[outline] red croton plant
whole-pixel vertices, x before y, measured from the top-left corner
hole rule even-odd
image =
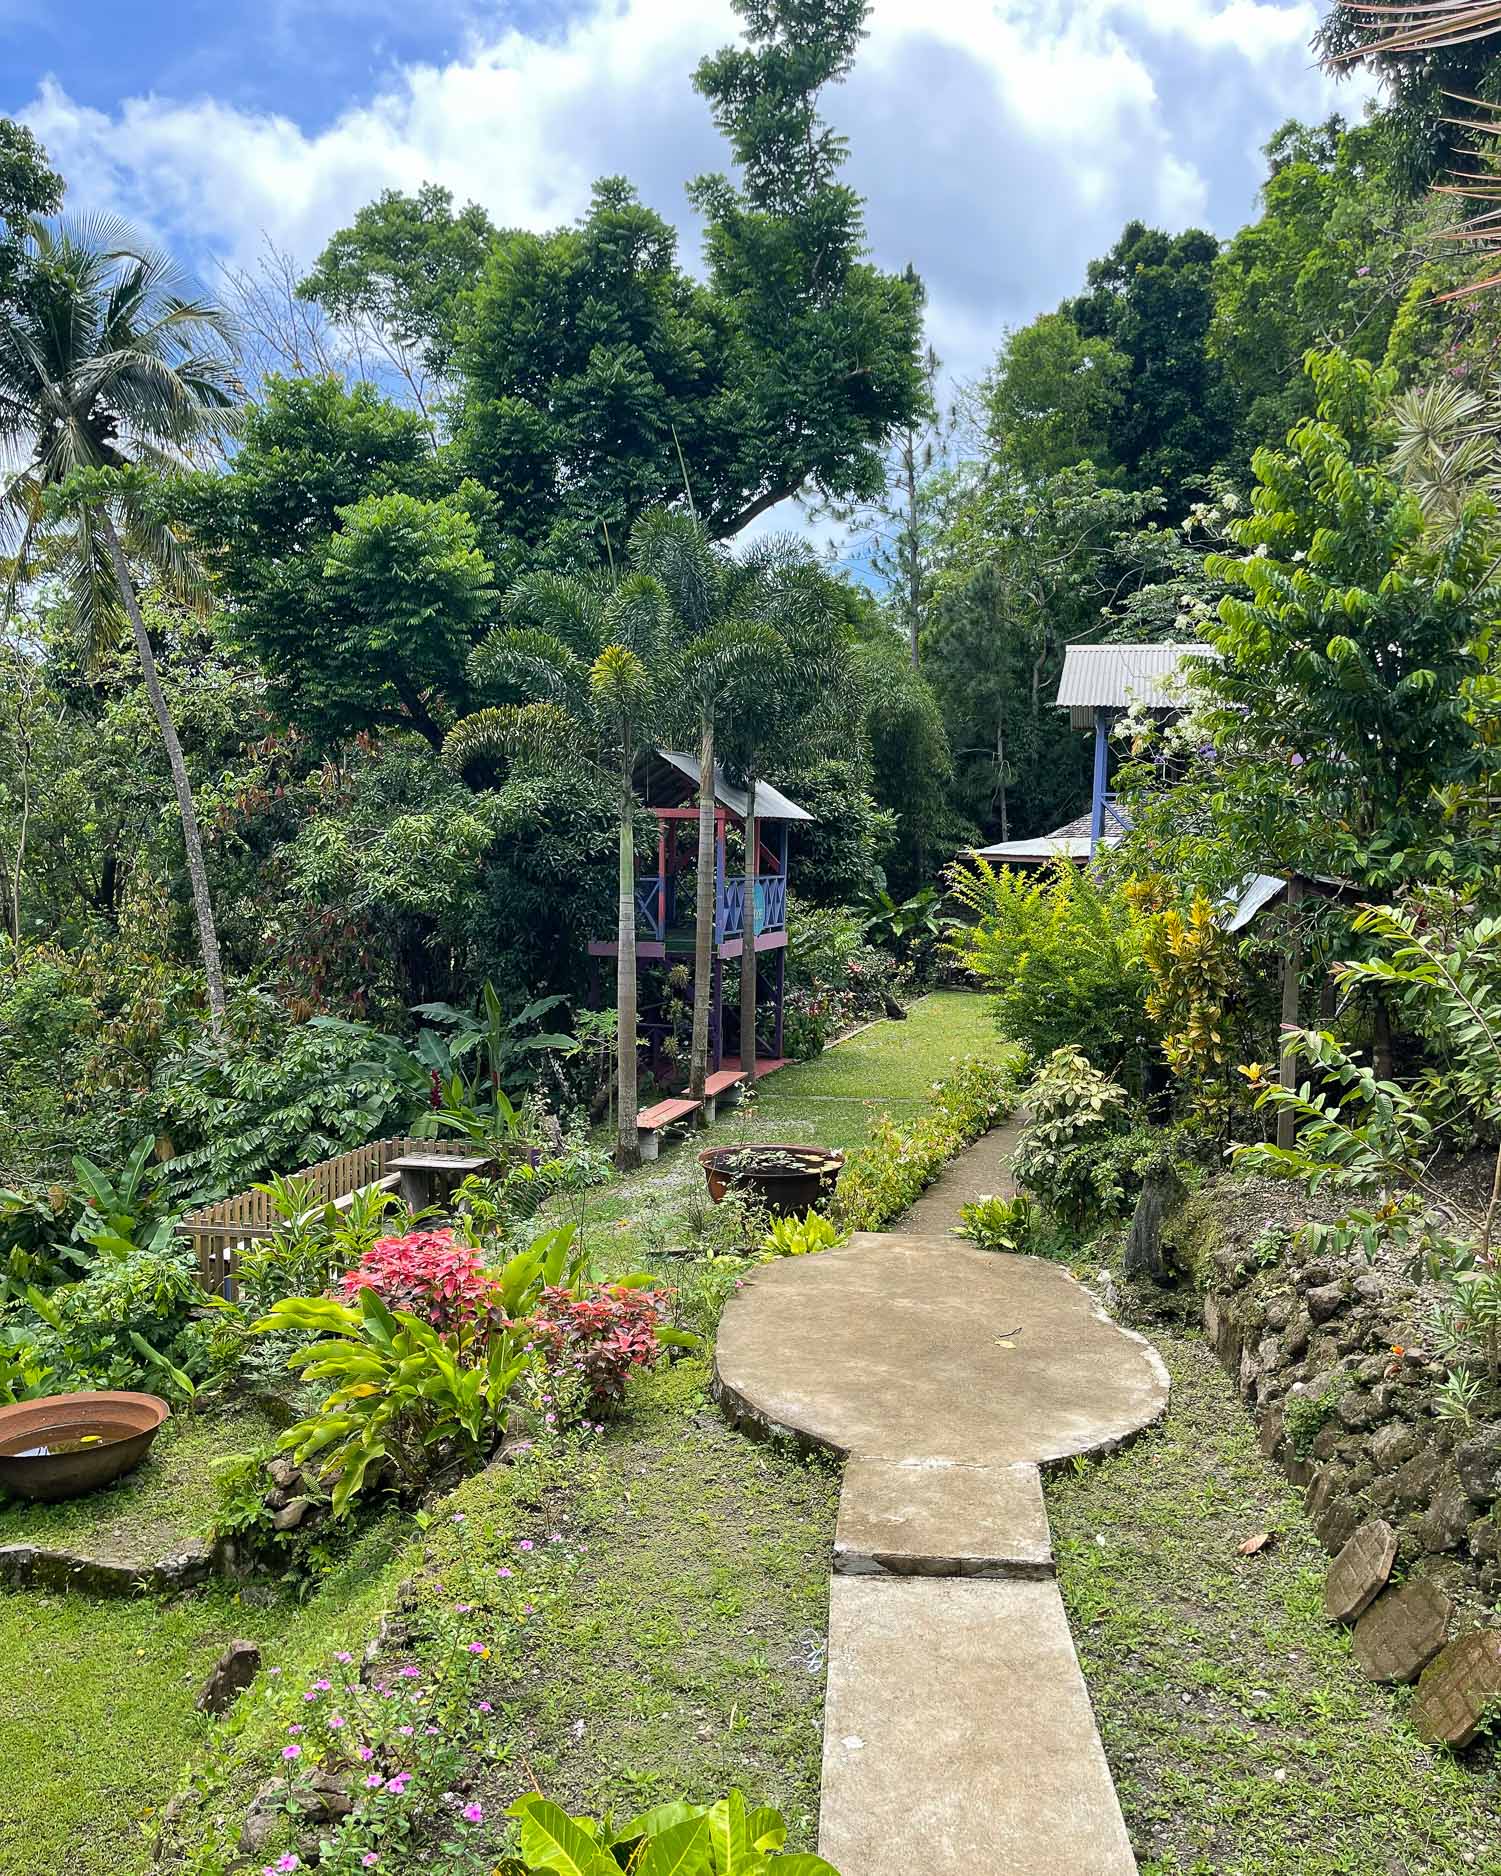
[[[473,1324],[488,1308],[493,1285],[475,1248],[454,1243],[454,1231],[448,1229],[412,1232],[379,1240],[363,1254],[357,1267],[345,1275],[341,1285],[345,1301],[352,1302],[363,1287],[373,1289],[390,1309],[403,1311],[428,1322],[445,1334]]]
[[[544,1289],[541,1306],[526,1326],[554,1374],[576,1378],[583,1386],[585,1412],[603,1412],[621,1399],[631,1370],[651,1368],[662,1350],[657,1331],[668,1300],[663,1292],[614,1284]]]

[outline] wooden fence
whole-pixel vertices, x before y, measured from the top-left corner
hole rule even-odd
[[[205,1290],[233,1299],[239,1249],[271,1233],[280,1221],[268,1193],[250,1189],[186,1214],[179,1228],[192,1244],[200,1281]],[[298,1171],[294,1176],[311,1182],[317,1203],[337,1202],[362,1188],[386,1180],[390,1161],[409,1153],[472,1155],[475,1145],[466,1138],[421,1139],[405,1135],[370,1143]]]

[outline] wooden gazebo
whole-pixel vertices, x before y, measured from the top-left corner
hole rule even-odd
[[[641,1005],[648,1065],[659,1081],[670,1080],[672,1064],[666,1048],[672,1029],[661,1013],[668,999],[665,973],[678,963],[691,967],[695,949],[695,895],[691,878],[697,861],[699,764],[694,755],[654,749],[636,768],[636,793],[658,822],[656,870],[636,875],[636,955],[645,983],[650,970],[662,980],[656,1001],[643,994]],[[790,825],[814,817],[764,780],[756,787],[755,816],[758,856],[751,924],[754,952],[768,958],[769,968],[758,972],[758,1001],[771,1006],[770,1041],[757,1047],[757,1076],[783,1065],[783,1010],[787,932],[788,839]],[[722,1071],[725,1062],[724,965],[743,956],[747,925],[743,868],[727,865],[727,833],[731,826],[744,830],[748,803],[744,790],[734,785],[715,764],[715,881],[708,1054],[712,1071]],[[591,939],[588,954],[601,961],[619,953],[616,937]]]

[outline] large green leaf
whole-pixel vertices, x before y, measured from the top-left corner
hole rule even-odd
[[[641,1838],[655,1837],[671,1827],[684,1821],[707,1816],[708,1806],[676,1801],[656,1806],[633,1817],[624,1825],[610,1833],[609,1842],[613,1844],[632,1843]]]
[[[750,1811],[747,1818],[747,1837],[752,1848],[759,1852],[780,1850],[786,1841],[786,1825],[780,1813],[771,1806],[759,1806]]]
[[[777,1876],[841,1876],[831,1864],[814,1854],[794,1854],[768,1856],[764,1865],[766,1872],[775,1872]]]
[[[632,1876],[707,1876],[712,1871],[710,1825],[706,1815],[688,1817],[654,1834],[644,1851],[631,1865]]]
[[[536,1869],[557,1871],[562,1876],[619,1876],[617,1864],[592,1839],[579,1822],[571,1818],[554,1803],[530,1793],[511,1807],[511,1813],[520,1820],[521,1849],[526,1862]]]
[[[727,1795],[712,1806],[708,1814],[708,1821],[712,1843],[716,1876],[747,1876],[751,1864],[759,1860],[751,1849],[747,1829],[747,1808],[743,1794],[733,1788]]]

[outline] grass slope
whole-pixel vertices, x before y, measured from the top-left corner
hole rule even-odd
[[[785,1809],[798,1844],[811,1848],[816,1815],[828,1567],[838,1480],[825,1466],[731,1434],[705,1397],[705,1365],[684,1361],[632,1389],[632,1412],[612,1429],[549,1514],[588,1544],[497,1695],[505,1702],[527,1766],[568,1804],[600,1807],[683,1793],[708,1797],[734,1783]],[[216,1656],[234,1635],[259,1640],[290,1678],[361,1642],[434,1542],[403,1545],[393,1519],[305,1604],[248,1605],[219,1589],[171,1606],[0,1592],[0,1732],[8,1751],[0,1793],[0,1876],[141,1876],[160,1812],[211,1735],[191,1704]],[[1001,1047],[979,996],[943,992],[922,1000],[905,1023],[879,1023],[821,1060],[789,1068],[765,1085],[751,1116],[722,1123],[714,1136],[807,1139],[858,1148],[874,1112],[912,1107],[959,1056]],[[207,1508],[196,1438],[185,1421],[131,1490],[45,1514],[11,1515],[8,1539],[43,1526],[78,1542],[116,1526],[132,1547],[153,1531],[201,1528]],[[702,1176],[691,1148],[677,1145],[659,1163],[590,1195],[598,1264],[617,1271],[639,1260],[645,1242],[672,1243],[673,1207],[702,1198]],[[526,1515],[504,1468],[465,1484],[453,1500],[500,1544]],[[248,1750],[230,1785],[243,1795],[273,1768]],[[528,1780],[514,1762],[505,1769],[503,1795],[514,1796]],[[221,1426],[225,1450],[246,1444],[244,1429]],[[661,1266],[671,1282],[683,1267],[673,1259]]]
[[[1197,1335],[1144,1324],[1171,1371],[1174,1395],[1167,1420],[1125,1452],[1049,1482],[1047,1494],[1063,1597],[1143,1876],[1501,1876],[1500,1776],[1489,1748],[1465,1766],[1421,1744],[1403,1721],[1404,1701],[1366,1682],[1352,1660],[1347,1636],[1322,1617],[1322,1587],[1328,1560],[1303,1517],[1299,1497],[1260,1452],[1251,1423],[1227,1378]],[[1276,1535],[1259,1554],[1241,1557],[1239,1543],[1263,1529]]]

